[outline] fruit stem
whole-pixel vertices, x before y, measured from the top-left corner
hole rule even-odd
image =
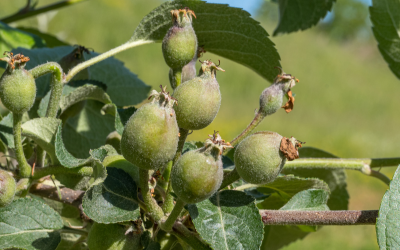
[[[177,161],[180,157],[181,156],[184,145],[189,132],[190,131],[185,129],[181,128],[179,130],[180,136],[179,138],[177,150],[173,160],[172,167],[174,166]],[[169,193],[173,191],[172,188],[171,182],[169,176],[168,177],[168,187],[166,193],[167,195],[165,199],[164,203],[162,207],[164,213],[170,213],[175,205],[173,203],[174,197]]]
[[[221,185],[219,189],[220,190],[228,186],[234,182],[240,179],[240,176],[235,168],[229,173],[225,175]]]
[[[175,165],[175,164],[180,157],[182,153],[183,148],[186,140],[189,133],[189,130],[188,130],[181,128],[179,130],[180,136],[179,138],[177,150],[173,160],[173,165]]]
[[[171,231],[174,224],[174,223],[181,213],[183,209],[185,204],[182,200],[178,199],[177,198],[176,203],[172,211],[168,217],[160,226],[164,231],[169,232]]]
[[[198,238],[196,234],[188,230],[182,223],[176,222],[173,227],[173,231],[169,232],[173,235],[185,242],[189,245],[195,250],[211,250],[211,248],[205,243]]]
[[[172,74],[173,72],[172,76],[171,83],[170,83],[172,88],[175,89],[181,84],[182,78],[182,68],[178,69],[172,69]]]
[[[63,86],[63,71],[61,67],[58,63],[53,62],[49,62],[38,66],[30,70],[30,72],[34,78],[38,78],[40,76],[50,73],[52,74],[51,89],[51,93],[49,102],[46,114],[46,117],[56,117],[59,107],[59,103],[61,98]]]
[[[150,178],[149,173],[149,171],[145,169],[139,169],[139,185],[144,202],[146,206],[146,210],[155,221],[160,221],[164,215],[163,211],[162,210],[157,203],[153,198],[150,192],[148,182]]]
[[[21,130],[22,118],[23,114],[21,114],[13,113],[13,131],[15,147],[15,152],[17,161],[19,165],[19,175],[24,178],[29,178],[31,175],[31,167],[27,162],[24,153],[21,138]]]
[[[265,117],[259,112],[258,112],[252,121],[245,130],[242,130],[244,131],[229,143],[234,147],[237,145],[251,133],[260,123]],[[226,151],[226,153],[228,152],[230,151]]]
[[[150,40],[140,40],[136,41],[129,41],[123,44],[104,53],[85,61],[72,68],[65,77],[66,82],[68,82],[78,73],[84,69],[110,57],[121,52],[134,47],[146,44],[154,43],[154,41]]]
[[[36,159],[35,164],[36,168],[40,168],[44,167],[46,152],[39,146],[37,146],[36,151]]]
[[[82,176],[92,176],[93,172],[93,168],[91,167],[85,166],[74,168],[68,168],[61,166],[53,166],[51,167],[41,168],[37,168],[34,173],[34,174],[31,179],[39,179],[46,176],[56,174],[72,174]]]

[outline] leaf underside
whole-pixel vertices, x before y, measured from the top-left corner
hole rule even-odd
[[[400,203],[400,165],[395,173],[390,185],[390,189],[386,191],[386,192],[382,200],[376,225],[376,230],[378,243],[380,250],[400,249],[400,209],[399,211]]]

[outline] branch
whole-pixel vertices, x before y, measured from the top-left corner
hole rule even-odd
[[[38,9],[34,10],[27,9],[26,7],[14,14],[7,17],[1,19],[0,21],[4,23],[9,23],[17,21],[33,16],[47,12],[53,10],[72,5],[73,4],[81,2],[86,0],[65,0],[67,1],[62,1],[54,4],[48,5]]]
[[[84,193],[84,191],[78,190],[77,191],[67,188],[60,188],[61,196],[61,200],[60,200],[58,195],[57,188],[53,186],[52,186],[39,183],[32,185],[32,186],[29,191],[31,193],[39,196],[48,198],[52,200],[58,201],[80,208],[80,207]]]
[[[262,220],[265,225],[374,225],[378,216],[378,210],[370,210],[360,211],[354,210],[320,211],[295,211],[273,210],[260,210],[260,215],[262,216]]]
[[[284,168],[338,168],[356,170],[362,170],[363,166],[368,165],[372,168],[388,167],[393,166],[398,166],[400,163],[400,158],[363,158],[359,159],[355,158],[349,158],[345,159],[339,158],[302,158],[294,161],[286,162]]]

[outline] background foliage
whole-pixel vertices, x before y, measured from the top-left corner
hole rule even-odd
[[[345,0],[334,3],[334,12],[314,29],[271,37],[281,55],[281,63],[285,71],[294,74],[301,81],[294,90],[296,97],[295,110],[288,115],[283,112],[279,112],[261,124],[257,130],[273,130],[285,136],[293,136],[307,142],[306,146],[312,146],[323,149],[341,157],[391,157],[397,155],[400,144],[398,105],[398,99],[394,94],[400,92],[400,85],[379,53],[368,22],[368,6],[355,0]],[[16,23],[15,27],[35,28],[55,35],[61,40],[70,44],[80,44],[93,49],[100,54],[127,41],[142,17],[162,2],[154,0],[142,1],[121,0],[117,1],[99,0],[86,2],[62,10]],[[259,94],[269,83],[249,69],[207,52],[203,59],[222,59],[221,67],[227,72],[218,74],[218,80],[221,86],[222,104],[218,116],[212,124],[202,131],[196,131],[187,140],[202,140],[216,128],[226,140],[231,140],[250,122],[258,105]],[[376,249],[375,228],[371,226],[343,227],[330,226],[307,236],[307,241],[299,241],[283,249],[319,249],[322,244],[328,249]],[[132,49],[116,56],[120,60],[145,83],[155,88],[162,84],[168,84],[167,75],[169,70],[162,57],[161,44],[150,44],[137,49]],[[378,209],[382,196],[387,188],[377,180],[348,171],[348,189],[350,193],[349,209]],[[254,17],[272,35],[278,23],[277,14],[277,3],[260,2],[260,8]],[[0,17],[15,12],[25,4],[25,0],[14,0],[0,3]],[[41,0],[38,5],[46,5],[55,1]],[[33,46],[40,46],[40,41],[32,41]],[[382,170],[387,173],[395,170]],[[355,25],[344,25],[350,22]]]

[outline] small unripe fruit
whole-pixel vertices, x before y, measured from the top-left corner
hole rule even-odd
[[[245,138],[236,148],[234,155],[234,160],[236,169],[240,176],[247,182],[255,184],[265,184],[273,181],[278,175],[286,162],[286,153],[281,151],[282,147],[281,146],[282,141],[290,140],[274,132],[259,132]],[[292,138],[289,143],[293,144],[290,150],[295,150],[298,156],[297,147],[299,146],[296,139]]]
[[[143,249],[141,243],[140,238],[140,234],[128,233],[126,236],[127,229],[125,226],[117,224],[106,224],[94,223],[91,228],[88,236],[87,243],[90,250],[134,250]]]
[[[280,74],[275,78],[274,83],[263,91],[260,97],[260,106],[259,113],[264,116],[270,115],[274,113],[282,107],[283,101],[283,97],[290,92],[289,98],[293,98],[288,101],[294,101],[294,99],[291,95],[290,89],[296,84],[297,79],[289,74],[284,73],[281,68],[276,67],[280,70]],[[291,103],[291,107],[293,108],[293,103]],[[291,112],[287,110],[289,109],[285,108],[287,112]]]
[[[173,25],[168,31],[162,42],[162,50],[165,61],[170,68],[175,69],[180,69],[191,61],[195,56],[197,52],[197,38],[192,26],[192,16],[195,16],[193,11],[186,9],[180,10],[172,10],[171,12],[173,19]]]
[[[173,167],[171,174],[171,181],[172,187],[176,195],[185,203],[192,204],[203,201],[215,193],[221,185],[223,177],[223,170],[221,156],[222,151],[229,145],[224,142],[218,134],[215,133],[212,140],[208,139],[205,143],[205,147],[196,150],[190,151],[182,155]]]
[[[16,183],[14,179],[7,171],[3,170],[0,169],[0,207],[3,207],[7,205],[13,201],[16,190]]]
[[[30,59],[18,54],[13,57],[11,52],[8,58],[2,58],[2,60],[7,61],[8,65],[6,70],[0,79],[0,97],[4,106],[12,112],[17,114],[21,114],[28,111],[33,105],[35,100],[36,94],[36,86],[34,78],[31,73],[24,69],[25,63]]]
[[[178,105],[174,107],[177,117],[177,121],[180,128],[191,130],[198,130],[207,127],[215,118],[219,110],[221,102],[221,95],[218,83],[216,79],[216,71],[218,70],[225,71],[210,61],[204,61],[202,64],[201,72],[199,76],[183,83],[174,90],[173,97],[177,99]]]
[[[159,93],[153,89],[151,97],[155,97],[152,102],[144,105],[135,112],[127,122],[121,138],[121,151],[126,160],[138,167],[144,169],[157,169],[162,167],[173,158],[177,149],[179,137],[179,129],[176,120],[175,112],[172,106],[176,101],[167,94],[164,89]]]

